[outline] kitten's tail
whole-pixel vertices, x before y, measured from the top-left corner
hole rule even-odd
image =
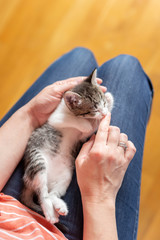
[[[25,187],[24,186],[21,196],[21,202],[27,206],[28,207],[38,212],[41,212],[42,210],[40,206],[41,205],[39,205],[35,203],[34,204],[33,198],[34,194],[33,190],[29,189]]]

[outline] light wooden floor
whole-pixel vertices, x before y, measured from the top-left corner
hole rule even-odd
[[[145,70],[152,80],[155,90],[152,115],[148,126],[146,138],[142,179],[139,232],[138,233],[138,240],[160,240],[160,149],[159,145],[160,129],[159,125],[160,121],[160,112],[159,108],[160,94],[160,0],[125,0],[121,1],[117,0],[45,0],[0,0],[0,119],[23,93],[45,69],[51,62],[64,53],[76,46],[84,46],[90,48],[95,54],[100,64],[108,59],[122,53],[130,54],[136,56],[141,62]]]

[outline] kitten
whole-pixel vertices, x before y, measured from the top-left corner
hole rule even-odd
[[[108,92],[104,94],[97,83],[96,78],[96,74],[97,70],[94,70],[92,74],[84,81],[69,91],[65,92],[63,97],[59,105],[56,109],[50,116],[47,122],[42,126],[33,131],[25,151],[24,158],[25,163],[24,184],[21,199],[23,203],[32,208],[39,211],[41,208],[48,222],[54,223],[58,222],[59,215],[67,215],[68,211],[67,205],[61,198],[65,193],[71,181],[74,167],[75,155],[75,150],[79,142],[83,142],[96,131],[102,117],[106,115],[108,111],[111,111],[113,106],[113,96]],[[33,198],[34,192],[37,195],[40,206],[34,203]]]

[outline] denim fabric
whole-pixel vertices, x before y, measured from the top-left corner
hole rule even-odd
[[[46,86],[56,81],[76,76],[88,76],[96,66],[98,69],[98,77],[103,78],[103,85],[107,86],[108,91],[112,93],[115,99],[114,109],[113,107],[111,124],[120,127],[121,131],[127,134],[129,139],[134,143],[137,149],[136,155],[130,164],[125,175],[122,185],[118,193],[116,201],[116,215],[118,234],[120,240],[135,240],[137,237],[137,233],[139,210],[139,205],[141,178],[142,163],[143,151],[146,127],[150,113],[153,94],[153,88],[150,80],[143,70],[138,60],[134,57],[127,55],[120,55],[104,63],[102,66],[98,67],[94,55],[90,50],[83,48],[76,48],[71,51],[60,58],[49,67],[32,86],[12,108],[1,121],[0,126],[19,108],[25,104],[42,89]],[[78,240],[82,239],[83,229],[83,214],[80,194],[76,179],[76,173],[74,172],[73,178],[71,183],[64,198],[68,205],[69,209],[69,214],[65,217],[60,217],[60,221],[68,227],[69,231],[66,235],[67,238],[71,240]],[[19,197],[22,185],[23,165],[23,161],[21,161],[3,190],[4,193],[11,195],[19,199]]]

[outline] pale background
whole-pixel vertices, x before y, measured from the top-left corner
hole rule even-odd
[[[159,146],[160,126],[159,128],[160,116],[159,104],[160,98],[160,1],[157,0],[66,0],[0,0],[0,119],[46,68],[58,57],[67,51],[77,46],[82,46],[90,48],[95,54],[99,64],[121,53],[130,54],[136,56],[141,62],[145,70],[152,80],[155,90],[155,94],[151,118],[147,129],[142,178],[140,213],[138,240],[160,240],[160,234],[160,150]]]

